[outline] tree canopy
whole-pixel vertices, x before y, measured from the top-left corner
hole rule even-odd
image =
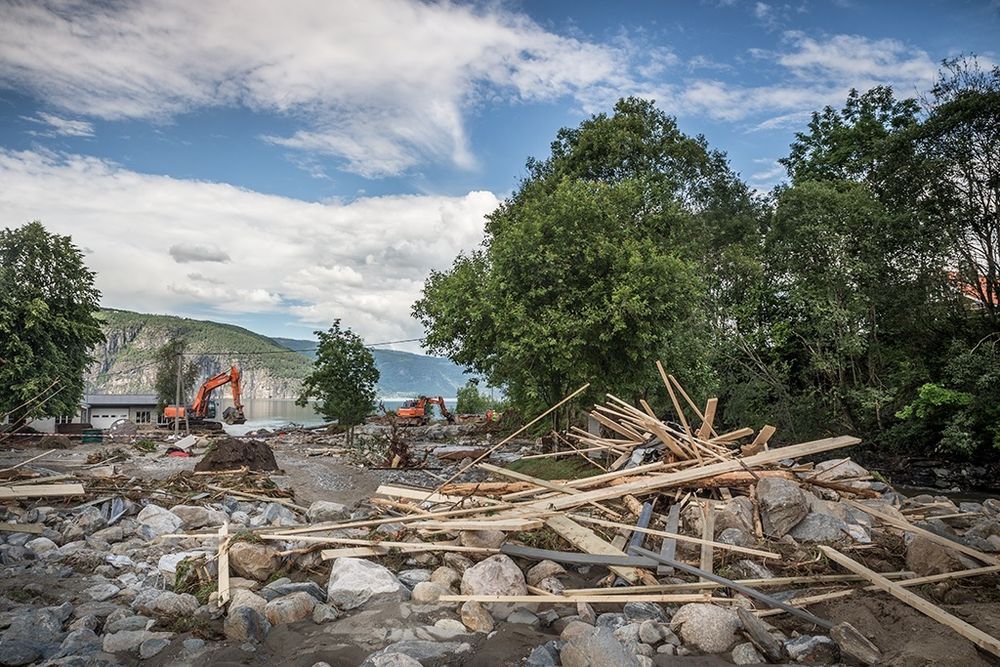
[[[178,366],[180,366],[180,405],[187,405],[192,398],[191,391],[198,377],[199,371],[197,364],[190,360],[185,363],[184,355],[188,349],[186,341],[182,338],[173,338],[158,349],[156,353],[156,373],[154,383],[159,411],[168,405],[173,405],[176,399],[178,375]]]
[[[313,371],[305,378],[297,404],[304,406],[312,399],[317,399],[316,409],[326,420],[337,420],[339,424],[348,428],[348,439],[352,438],[354,426],[361,423],[372,411],[375,398],[375,388],[380,376],[372,354],[360,337],[348,328],[342,328],[338,318],[328,330],[315,332],[319,340]]]
[[[83,255],[68,236],[49,233],[40,222],[35,221],[18,228],[0,230],[0,416],[7,414],[12,424],[40,417],[72,415],[78,413],[84,388],[83,375],[92,360],[91,349],[105,339],[95,316],[101,295],[94,285],[94,274],[85,265]]]

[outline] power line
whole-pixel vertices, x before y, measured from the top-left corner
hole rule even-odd
[[[184,352],[183,356],[258,356],[276,354],[301,354],[316,348],[306,348],[301,350],[290,349],[276,350],[240,351],[224,351]],[[369,348],[387,345],[421,341],[421,338],[408,339],[378,342],[364,345]],[[319,345],[318,341],[315,345]]]

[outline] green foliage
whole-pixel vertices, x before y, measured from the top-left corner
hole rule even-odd
[[[99,306],[100,293],[94,286],[94,273],[87,269],[82,254],[69,237],[50,233],[37,220],[19,228],[0,231],[0,415],[10,414],[11,423],[16,423],[44,416],[72,415],[78,413],[84,387],[83,374],[92,361],[90,350],[104,339],[95,313]]]
[[[973,397],[968,393],[945,388],[933,383],[926,383],[918,389],[917,398],[895,414],[901,419],[928,419],[944,410],[966,407],[972,402]]]
[[[198,366],[192,361],[187,361],[185,355],[188,350],[187,342],[183,339],[176,338],[171,340],[158,349],[155,356],[156,364],[156,372],[154,387],[158,402],[157,409],[162,411],[165,406],[174,404],[176,399],[178,376],[178,368],[180,365],[180,405],[187,405],[192,398],[191,391],[199,375]]]
[[[457,259],[449,272],[431,274],[413,311],[426,327],[426,347],[482,374],[494,386],[504,386],[513,404],[526,412],[554,403],[584,382],[592,382],[590,398],[612,389],[626,396],[644,396],[660,390],[652,362],[658,357],[686,378],[707,376],[704,339],[709,334],[705,307],[723,288],[725,247],[743,237],[753,226],[755,209],[745,188],[728,169],[723,155],[708,150],[703,139],[682,135],[674,121],[645,100],[620,100],[612,116],[597,115],[575,128],[560,131],[549,159],[528,161],[529,176],[509,199],[488,217],[483,248]]]
[[[456,411],[459,414],[483,414],[490,410],[499,411],[503,410],[505,401],[502,399],[495,399],[479,391],[478,380],[474,379],[470,379],[464,387],[458,389]]]
[[[518,459],[507,466],[510,470],[545,480],[570,480],[590,477],[601,473],[599,469],[577,457],[565,457],[561,458]]]
[[[313,372],[304,379],[302,392],[296,403],[304,407],[312,399],[317,399],[316,410],[328,420],[337,420],[340,424],[350,427],[363,422],[364,418],[372,412],[375,398],[375,389],[379,376],[373,357],[361,338],[349,329],[342,329],[338,318],[328,331],[316,331],[319,341]],[[348,433],[348,443],[352,440],[353,428]]]

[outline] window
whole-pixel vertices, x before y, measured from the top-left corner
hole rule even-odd
[[[147,410],[140,410],[135,412],[135,422],[138,424],[147,424],[152,422],[151,411]]]
[[[74,416],[70,415],[68,416],[59,416],[55,418],[55,423],[58,425],[65,424],[69,424],[73,423]]]

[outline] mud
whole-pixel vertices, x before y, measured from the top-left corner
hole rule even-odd
[[[205,454],[195,467],[195,471],[221,471],[236,470],[246,466],[249,470],[262,471],[274,471],[279,469],[271,448],[264,442],[257,440],[238,440],[233,437],[215,442],[211,450]]]

